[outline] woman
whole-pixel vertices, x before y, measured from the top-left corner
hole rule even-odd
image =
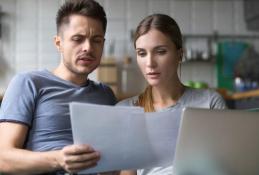
[[[137,63],[149,85],[148,86],[143,93],[137,96],[122,101],[117,105],[134,105],[143,107],[146,112],[158,112],[168,110],[179,116],[178,122],[172,124],[179,128],[179,123],[182,110],[185,107],[195,107],[215,109],[221,109],[225,108],[225,103],[222,97],[217,93],[212,90],[206,89],[193,89],[186,87],[182,84],[178,75],[177,71],[180,66],[183,57],[182,38],[181,32],[175,20],[168,16],[163,14],[153,14],[142,20],[136,30],[134,43],[137,56]],[[136,174],[141,175],[165,175],[172,174],[172,166],[166,167],[157,167],[149,169],[145,169],[136,171],[124,171],[120,173],[126,175],[124,174],[132,175]]]

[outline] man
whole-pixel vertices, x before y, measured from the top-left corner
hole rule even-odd
[[[51,72],[47,70],[35,71],[19,74],[15,76],[9,85],[4,97],[1,108],[0,115],[0,172],[14,174],[63,174],[66,172],[75,173],[83,169],[95,166],[100,158],[100,153],[89,145],[73,145],[68,103],[72,101],[114,105],[116,101],[111,89],[101,83],[97,83],[87,79],[88,75],[100,64],[104,43],[104,37],[106,29],[106,15],[102,7],[96,2],[92,0],[68,0],[59,9],[56,20],[57,26],[57,35],[55,38],[55,44],[61,55],[61,61],[58,67]]]

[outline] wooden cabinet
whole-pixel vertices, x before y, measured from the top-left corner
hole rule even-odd
[[[111,87],[116,96],[118,93],[118,70],[116,62],[117,61],[113,58],[103,58],[100,65],[97,69],[97,78],[100,82],[104,83],[110,87]]]

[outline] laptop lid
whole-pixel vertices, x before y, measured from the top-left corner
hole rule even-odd
[[[239,110],[217,110],[203,109],[185,108],[182,114],[181,124],[177,143],[173,167],[173,175],[215,175],[259,175],[259,113]]]

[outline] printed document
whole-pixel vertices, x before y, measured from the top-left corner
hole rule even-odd
[[[88,144],[101,153],[101,158],[97,166],[80,172],[82,174],[112,171],[115,170],[138,169],[172,165],[176,141],[176,137],[178,130],[178,120],[179,116],[174,116],[170,111],[151,113],[145,113],[143,108],[137,107],[113,106],[88,104],[86,103],[76,103],[74,102],[70,104],[70,110],[72,130],[74,142],[76,144]]]

